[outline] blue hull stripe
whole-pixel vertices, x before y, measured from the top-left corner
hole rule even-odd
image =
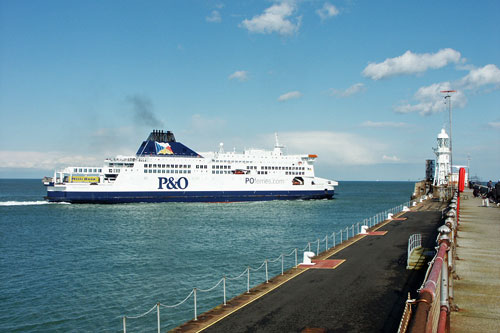
[[[196,191],[177,191],[161,192],[157,191],[153,192],[81,192],[59,191],[48,191],[46,199],[52,202],[91,203],[123,203],[146,202],[228,202],[251,201],[288,200],[295,200],[300,199],[304,200],[315,199],[333,199],[334,191],[317,190],[319,191]]]

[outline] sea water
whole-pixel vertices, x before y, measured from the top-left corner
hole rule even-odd
[[[311,251],[316,252],[319,238],[321,251],[325,250],[327,234],[332,245],[332,233],[338,232],[371,216],[409,200],[414,187],[413,182],[341,182],[336,189],[334,200],[233,203],[173,203],[98,205],[80,204],[52,204],[44,201],[45,190],[39,180],[2,180],[0,185],[0,332],[90,331],[115,332],[122,330],[122,316],[136,316],[147,312],[158,302],[171,306],[182,301],[197,287],[197,309],[198,315],[223,302],[222,283],[208,293],[199,290],[214,287],[223,276],[240,278],[226,281],[228,299],[246,291],[248,275],[244,273],[248,266],[252,267],[250,278],[251,287],[265,281],[264,260],[268,259],[269,277],[281,273],[281,254],[285,254],[283,262],[286,270],[295,264],[294,249],[298,249],[298,260],[302,259],[302,252],[311,242]],[[160,307],[161,329],[170,329],[194,317],[194,300],[192,295],[176,308]],[[139,319],[127,318],[127,330],[131,332],[157,330],[156,309]]]

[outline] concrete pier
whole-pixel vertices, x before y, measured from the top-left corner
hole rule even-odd
[[[488,207],[482,207],[482,199],[472,197],[472,192],[465,192],[461,195],[460,214],[460,221],[457,242],[457,249],[456,272],[458,279],[454,280],[454,303],[460,310],[451,312],[451,332],[500,332],[500,208],[492,204]]]
[[[307,332],[369,332],[378,331],[393,332],[397,330],[408,294],[414,296],[425,276],[425,269],[418,271],[406,269],[407,246],[410,235],[417,233],[422,234],[422,246],[434,249],[438,226],[443,223],[441,212],[446,204],[429,200],[415,207],[409,212],[400,214],[396,219],[386,221],[368,231],[378,231],[363,235],[358,235],[347,242],[320,255],[318,259],[339,260],[341,264],[332,269],[298,268],[290,271],[276,281],[277,285],[262,285],[255,288],[249,293],[236,298],[229,302],[227,308],[220,306],[200,316],[198,321],[190,321],[173,330],[177,332]]]

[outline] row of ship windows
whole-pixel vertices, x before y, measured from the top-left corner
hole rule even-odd
[[[305,170],[305,167],[289,167],[275,166],[262,166],[261,169],[264,170]],[[256,168],[255,166],[254,169]]]
[[[287,167],[275,166],[261,166],[261,170],[305,170],[305,167]],[[232,166],[224,165],[212,165],[212,169],[217,169],[230,170]],[[246,169],[249,170],[257,170],[257,166],[247,166]]]
[[[74,173],[101,173],[102,171],[102,169],[93,168],[95,169],[89,168],[74,168]]]
[[[191,172],[191,170],[179,170],[161,169],[160,170],[154,169],[146,169],[145,168],[144,173],[176,173],[174,174],[182,173],[186,173],[190,174]]]
[[[155,164],[145,164],[143,168],[183,168],[187,169],[191,168],[191,165]],[[305,170],[305,167],[298,167],[292,166],[294,167],[278,166],[260,166],[261,170],[287,170],[285,171],[294,170]],[[227,165],[212,165],[212,169],[231,170],[231,166]],[[196,169],[206,169],[209,167],[206,165],[196,165]],[[247,166],[247,170],[257,170],[257,166]]]
[[[146,164],[145,163],[144,168],[191,168],[191,165],[184,165],[162,164]]]
[[[286,175],[303,175],[306,173],[302,172],[285,172]]]

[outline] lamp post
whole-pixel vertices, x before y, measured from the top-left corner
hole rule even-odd
[[[453,160],[452,139],[452,112],[451,93],[453,93],[457,91],[455,90],[444,90],[439,92],[447,94],[444,96],[445,100],[448,99],[449,111],[449,116],[450,134],[449,138],[450,142],[450,169],[451,173],[450,177],[451,181],[451,188],[453,193]]]

